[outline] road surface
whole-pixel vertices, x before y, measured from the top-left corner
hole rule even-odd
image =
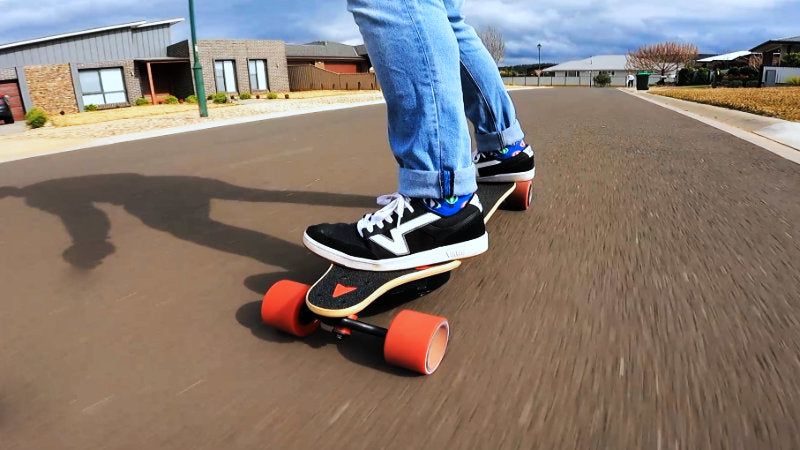
[[[378,342],[362,336],[341,344],[324,332],[301,341],[260,325],[260,299],[268,285],[282,277],[310,283],[327,265],[303,249],[300,236],[307,225],[323,221],[353,221],[375,207],[374,197],[395,190],[395,166],[386,144],[385,106],[380,105],[232,126],[0,164],[0,447],[6,449],[289,448],[500,448],[597,449],[799,448],[800,439],[800,167],[751,144],[615,89],[561,89],[514,92],[519,118],[537,152],[536,201],[530,213],[500,212],[490,225],[490,252],[465,263],[440,290],[405,306],[450,318],[452,330],[449,350],[437,374],[423,378],[385,365]],[[387,305],[370,319],[388,325],[395,305]]]

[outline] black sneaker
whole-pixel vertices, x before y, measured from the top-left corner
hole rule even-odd
[[[478,173],[477,182],[506,182],[525,181],[533,179],[535,174],[535,169],[534,154],[532,149],[523,139],[511,145],[500,150],[484,153],[477,153],[474,158],[477,168]]]
[[[340,265],[356,269],[374,271],[384,271],[408,269],[478,255],[488,250],[488,236],[485,230],[481,205],[476,194],[439,201],[427,199],[411,198],[396,193],[378,198],[378,204],[385,206],[376,212],[365,216],[356,223],[319,224],[306,228],[303,239],[304,245],[318,255]]]

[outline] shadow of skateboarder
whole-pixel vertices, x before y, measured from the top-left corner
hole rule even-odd
[[[210,218],[211,199],[254,202],[285,203],[369,208],[374,202],[374,198],[370,196],[316,192],[266,190],[243,187],[212,179],[188,176],[150,176],[128,173],[119,173],[54,179],[19,188],[6,186],[0,188],[0,199],[9,196],[24,198],[28,205],[59,217],[72,240],[72,245],[62,253],[62,258],[76,268],[90,271],[116,250],[110,238],[111,223],[108,217],[96,204],[105,203],[122,206],[125,210],[151,228],[166,232],[180,239],[230,253],[252,258],[263,263],[285,268],[288,272],[299,272],[310,263],[302,246],[267,234],[222,223]]]

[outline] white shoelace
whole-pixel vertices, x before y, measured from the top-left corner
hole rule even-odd
[[[373,214],[367,214],[357,222],[356,226],[360,236],[363,237],[363,231],[372,232],[375,226],[383,230],[384,222],[393,223],[392,213],[396,212],[398,216],[398,226],[407,207],[413,213],[414,209],[410,204],[410,198],[398,193],[393,194],[378,196],[377,201],[378,205],[385,206]]]

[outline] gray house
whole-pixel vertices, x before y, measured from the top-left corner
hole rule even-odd
[[[8,95],[16,119],[23,119],[25,111],[37,106],[50,114],[73,113],[83,111],[86,105],[97,105],[100,109],[130,106],[140,97],[145,97],[157,104],[170,94],[182,99],[195,92],[192,68],[193,56],[188,40],[172,43],[171,26],[185,19],[176,18],[152,22],[140,21],[95,28],[0,45],[0,96]],[[308,77],[309,85],[319,89],[371,89],[378,85],[373,74],[369,73],[370,63],[364,47],[325,42],[289,46],[278,40],[226,40],[198,40],[198,47],[206,92],[247,93],[285,92],[291,90],[288,67],[314,66],[317,71]]]
[[[94,104],[103,107],[127,106],[142,95],[173,93],[180,96],[194,92],[188,58],[173,58],[166,55],[171,39],[170,27],[184,19],[172,19],[153,22],[140,21],[97,28],[0,45],[0,95],[8,95],[18,110],[27,110],[35,106],[51,113],[82,111],[85,105]]]

